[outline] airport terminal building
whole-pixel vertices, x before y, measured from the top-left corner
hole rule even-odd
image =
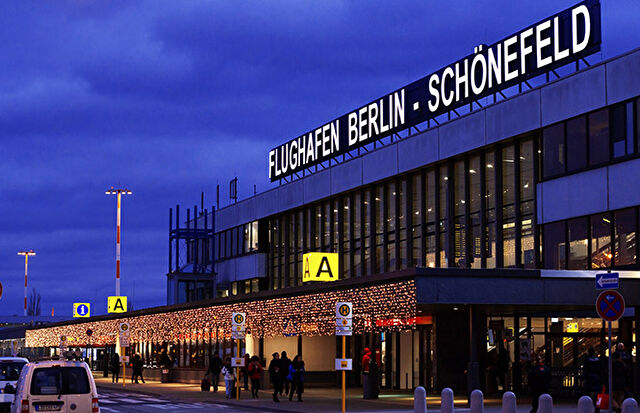
[[[176,210],[170,213],[167,306],[29,330],[25,334],[28,347],[57,347],[63,334],[87,345],[85,329],[94,329],[93,346],[114,346],[118,320],[130,320],[133,345],[151,367],[163,347],[175,354],[175,380],[199,380],[213,350],[232,355],[231,312],[246,311],[248,334],[242,349],[268,359],[273,351],[303,354],[311,383],[337,383],[333,360],[341,351],[340,340],[334,336],[335,301],[351,301],[354,307],[354,335],[347,339],[347,354],[355,360],[350,384],[359,384],[363,348],[374,349],[384,388],[409,389],[421,384],[433,392],[448,386],[461,393],[478,386],[491,393],[509,387],[517,392],[526,388],[526,373],[534,354],[543,355],[552,369],[556,394],[573,397],[581,383],[582,359],[591,345],[599,350],[606,341],[604,322],[595,314],[596,274],[610,271],[620,273],[620,292],[626,299],[627,311],[613,326],[614,342],[623,342],[633,358],[636,390],[640,382],[636,352],[640,321],[639,203],[640,198],[640,48],[602,62],[592,55],[600,48],[600,3],[588,0],[490,46],[479,46],[470,56],[279,146],[268,154],[270,180],[280,183],[271,190],[211,211],[189,210],[186,219]],[[303,282],[305,252],[338,253],[334,282]],[[508,366],[505,374],[499,366],[508,356]]]

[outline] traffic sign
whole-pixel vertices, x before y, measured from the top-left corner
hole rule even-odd
[[[352,370],[352,359],[347,359],[345,358],[341,359],[337,358],[336,360],[335,358],[335,369],[339,371],[342,370],[348,370],[348,371]]]
[[[232,314],[232,325],[244,325],[246,320],[246,315],[245,313],[235,312],[233,313]]]
[[[127,312],[127,296],[108,296],[108,313],[123,313]]]
[[[350,318],[353,316],[352,307],[352,303],[348,302],[338,302],[336,305],[336,318]]]
[[[123,322],[119,324],[119,331],[121,335],[126,334],[124,335],[129,335],[130,333],[130,327],[128,322]]]
[[[90,317],[90,303],[74,303],[73,306],[73,317],[76,318],[85,318]]]
[[[2,284],[0,281],[0,298],[2,297],[3,287],[2,289]]]
[[[90,329],[87,329],[86,331],[86,335],[89,337],[91,337],[93,333],[94,332]]]
[[[352,325],[352,318],[337,318],[336,321],[336,326],[339,327],[351,327]]]
[[[351,326],[345,327],[336,326],[336,336],[352,336],[353,332],[352,328]]]
[[[596,309],[599,316],[604,320],[612,322],[617,320],[622,317],[625,309],[625,304],[624,299],[621,294],[614,290],[608,290],[600,293],[596,301]]]
[[[242,357],[234,357],[236,358],[232,358],[232,367],[245,367],[245,359]]]
[[[619,285],[619,273],[615,272],[616,273],[602,273],[596,274],[595,283],[596,281],[595,288],[599,290],[614,289],[618,289]]]

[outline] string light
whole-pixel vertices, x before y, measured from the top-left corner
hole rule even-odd
[[[410,320],[416,317],[416,297],[414,280],[336,291],[252,301],[131,317],[31,329],[26,331],[26,347],[59,347],[61,336],[66,336],[69,346],[88,346],[87,328],[94,331],[89,343],[94,346],[115,345],[119,323],[129,321],[132,342],[172,342],[186,339],[197,340],[207,337],[214,339],[217,331],[219,339],[231,337],[231,313],[236,312],[245,312],[247,316],[247,332],[255,338],[282,336],[285,332],[290,334],[293,325],[295,334],[306,336],[335,335],[335,303],[339,301],[353,302],[353,328],[355,335],[374,330],[397,331],[412,329],[411,323],[396,323],[389,325],[375,321],[392,319],[397,320]]]

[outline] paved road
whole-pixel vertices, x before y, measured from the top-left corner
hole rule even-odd
[[[222,404],[195,402],[197,403],[180,402],[176,402],[158,397],[141,394],[132,392],[102,389],[98,389],[100,410],[104,413],[126,413],[130,412],[141,413],[158,413],[159,410],[174,412],[181,412],[216,411],[224,409],[225,413],[245,413],[250,411],[255,413],[255,410],[250,410],[240,409]]]

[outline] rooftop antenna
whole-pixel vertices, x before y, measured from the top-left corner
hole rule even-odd
[[[217,184],[216,189],[216,206],[218,210],[220,207],[220,186],[221,185]]]
[[[235,177],[230,181],[230,186],[229,195],[231,201],[232,199],[233,203],[237,203],[237,196],[238,198],[237,191],[237,185],[238,179],[239,178]]]
[[[202,215],[204,210],[204,192],[201,192],[201,202],[200,215]]]

